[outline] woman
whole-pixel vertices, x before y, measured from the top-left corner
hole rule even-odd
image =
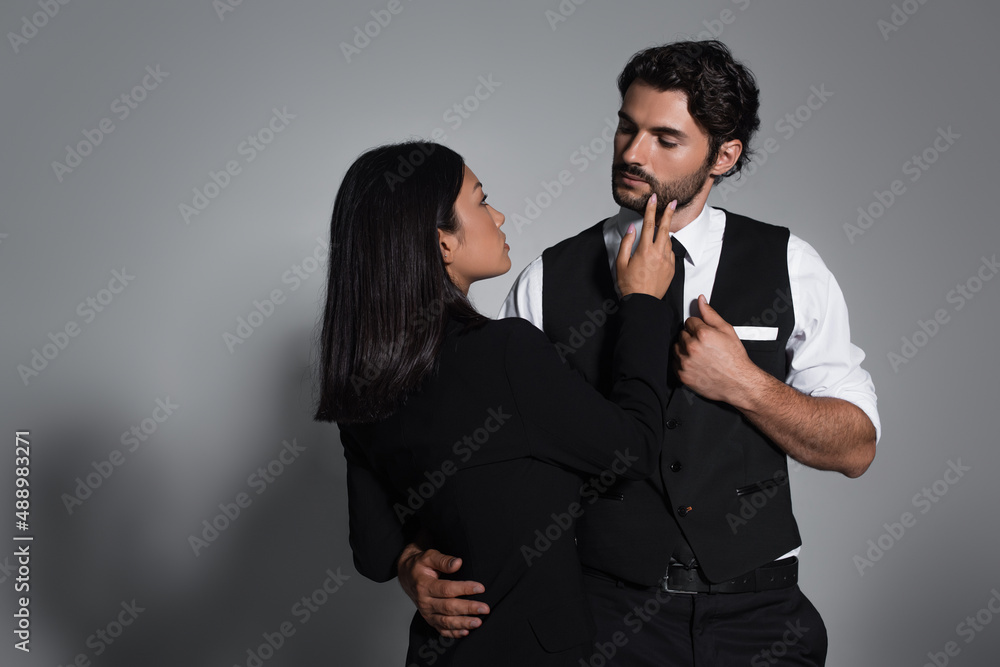
[[[466,296],[472,282],[506,273],[511,265],[503,231],[504,216],[488,204],[480,182],[458,154],[438,144],[413,142],[376,148],[360,156],[347,172],[336,199],[331,224],[330,275],[321,338],[321,394],[316,419],[338,421],[347,461],[351,547],[358,572],[378,582],[394,578],[397,556],[421,529],[439,550],[463,557],[463,577],[484,583],[486,591],[472,598],[489,604],[491,613],[469,637],[444,641],[417,613],[411,624],[407,664],[464,665],[575,665],[589,658],[593,628],[584,597],[573,532],[587,480],[602,474],[640,480],[657,470],[667,392],[667,367],[674,315],[663,297],[674,273],[669,234],[642,234],[633,256],[634,228],[625,235],[617,259],[618,283],[623,296],[613,319],[618,328],[613,404],[570,369],[543,333],[521,318],[494,321],[477,312]],[[646,208],[645,229],[655,228],[655,197]],[[674,202],[660,221],[668,230]]]

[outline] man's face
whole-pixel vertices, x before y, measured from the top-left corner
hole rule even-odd
[[[678,200],[678,209],[684,209],[706,185],[716,157],[708,155],[709,137],[688,112],[686,94],[678,90],[659,91],[639,79],[628,88],[619,113],[619,125],[615,135],[612,171],[612,186],[614,199],[618,205],[642,213],[651,194],[657,193],[659,214],[674,199]]]

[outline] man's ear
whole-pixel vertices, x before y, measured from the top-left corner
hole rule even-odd
[[[455,258],[454,252],[457,247],[457,237],[438,228],[439,245],[443,261],[447,265],[453,262]]]
[[[713,176],[724,174],[730,170],[736,163],[742,153],[743,146],[741,141],[735,139],[721,144],[714,166],[710,173]]]

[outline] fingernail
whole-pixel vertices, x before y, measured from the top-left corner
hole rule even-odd
[[[479,606],[478,609],[477,613],[482,614],[487,614],[489,609],[485,606]]]
[[[634,224],[630,224],[628,229],[627,234],[632,234],[636,231],[635,230]]]
[[[654,192],[650,197],[650,200],[655,204],[657,200],[657,196]]]
[[[484,586],[478,585],[474,587],[473,592],[473,593],[478,594],[483,593],[485,589],[484,590]]]
[[[456,560],[457,559],[453,558],[449,561],[448,566],[448,568],[454,567]]]
[[[675,199],[668,204],[668,208],[671,210],[675,210],[677,205],[677,200]]]
[[[470,623],[470,628],[476,628],[480,626],[482,622],[477,619],[473,619]]]

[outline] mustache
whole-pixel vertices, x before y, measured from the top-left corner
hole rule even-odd
[[[613,173],[626,175],[643,180],[648,183],[652,183],[653,180],[651,176],[647,174],[638,167],[633,165],[620,164],[613,167]]]

